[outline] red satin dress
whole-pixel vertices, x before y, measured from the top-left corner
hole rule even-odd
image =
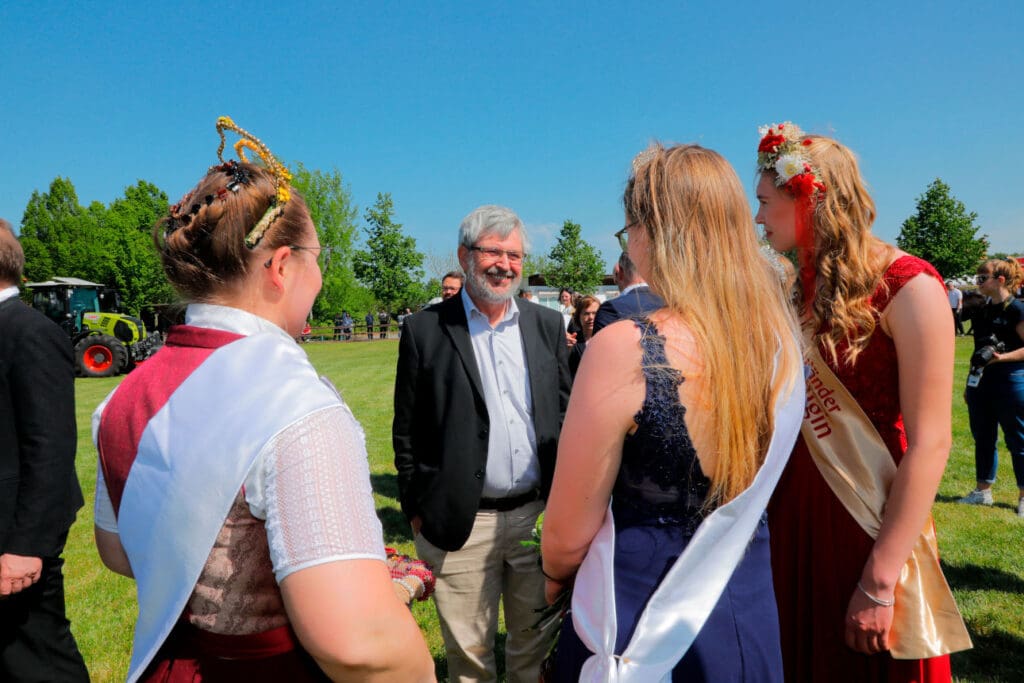
[[[774,584],[779,612],[785,681],[820,681],[862,683],[872,681],[896,683],[951,681],[949,655],[922,660],[895,660],[887,653],[869,656],[849,650],[844,641],[846,611],[850,599],[874,542],[843,507],[817,469],[801,436],[768,507]],[[899,401],[899,385],[896,352],[892,339],[878,327],[854,366],[836,367],[822,351],[827,363],[872,421],[897,465],[908,448]],[[929,263],[912,256],[903,256],[890,265],[872,299],[876,311],[882,311],[903,285],[922,272],[933,276],[941,287],[942,278]],[[845,345],[839,348],[839,357],[844,355]]]

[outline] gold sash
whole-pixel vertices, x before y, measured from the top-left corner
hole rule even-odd
[[[887,447],[866,414],[824,361],[815,345],[811,343],[807,360],[811,373],[807,380],[807,399],[801,432],[816,465],[833,492],[856,521],[873,538],[877,538],[888,493],[896,472],[896,466]],[[897,659],[922,659],[972,648],[972,644],[961,616],[940,567],[933,521],[930,516],[902,570],[895,592],[894,615],[890,643],[892,656]]]

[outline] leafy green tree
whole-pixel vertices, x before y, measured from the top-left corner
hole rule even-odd
[[[145,305],[170,303],[179,298],[166,279],[152,239],[153,225],[168,212],[168,196],[155,185],[140,179],[136,184],[125,188],[124,197],[114,200],[97,218],[104,253],[98,257],[97,269],[92,271],[96,281],[115,286],[119,289],[125,310],[138,315]]]
[[[581,238],[581,225],[566,219],[563,225],[556,243],[548,255],[549,262],[546,277],[547,285],[559,288],[566,287],[585,294],[593,293],[603,281],[604,264],[599,251]]]
[[[74,275],[73,269],[78,267],[70,262],[76,253],[72,244],[79,233],[89,233],[88,225],[91,221],[85,210],[79,203],[76,191],[70,179],[60,177],[53,179],[47,192],[34,191],[31,196],[24,212],[20,229],[20,240],[26,257],[25,276],[29,281],[43,281],[57,275]]]
[[[300,161],[294,167],[292,184],[304,198],[317,231],[321,246],[330,249],[324,260],[323,286],[313,306],[313,318],[322,321],[331,320],[335,314],[344,309],[352,312],[373,306],[373,295],[357,281],[353,266],[354,244],[357,232],[356,222],[358,211],[351,197],[351,190],[344,182],[340,171],[336,168],[326,172],[316,169],[307,169]]]
[[[964,204],[951,195],[949,186],[937,178],[917,200],[916,214],[905,220],[897,239],[898,246],[908,252],[929,261],[944,278],[956,278],[972,271],[984,257],[988,247],[988,241],[985,235],[977,236],[980,227],[975,224],[976,212],[968,212]]]
[[[141,180],[125,189],[125,195],[106,206],[96,200],[83,209],[70,179],[57,177],[51,184],[47,193],[33,192],[23,215],[20,238],[26,253],[26,278],[31,281],[42,281],[57,276],[76,277],[118,287],[125,311],[137,314],[146,303],[164,303],[174,300],[173,292],[166,282],[150,236],[153,223],[167,211],[167,195],[154,185]]]
[[[356,277],[368,286],[378,303],[387,310],[393,312],[401,305],[422,297],[423,255],[417,251],[415,239],[402,233],[402,225],[393,221],[394,206],[390,193],[378,193],[376,203],[365,212],[367,249],[357,251],[354,255],[354,268]]]
[[[524,279],[536,274],[547,275],[552,267],[550,259],[545,254],[527,254],[523,261],[522,274]]]

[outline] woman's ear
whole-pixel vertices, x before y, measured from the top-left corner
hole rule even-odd
[[[287,246],[281,246],[274,250],[270,256],[263,264],[265,275],[268,279],[269,284],[276,289],[283,290],[286,273],[291,264],[292,250]]]

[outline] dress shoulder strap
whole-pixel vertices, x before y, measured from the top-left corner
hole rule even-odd
[[[918,257],[911,255],[906,255],[897,259],[890,264],[884,273],[881,281],[873,296],[873,303],[878,310],[883,310],[903,286],[913,278],[922,273],[926,273],[936,279],[941,286],[943,282],[942,277],[930,263]]]
[[[665,349],[665,338],[661,335],[656,326],[647,316],[638,316],[631,318],[641,335],[640,342],[642,353],[641,366],[648,385],[671,388],[674,394],[676,389],[683,380],[682,374],[669,363]]]

